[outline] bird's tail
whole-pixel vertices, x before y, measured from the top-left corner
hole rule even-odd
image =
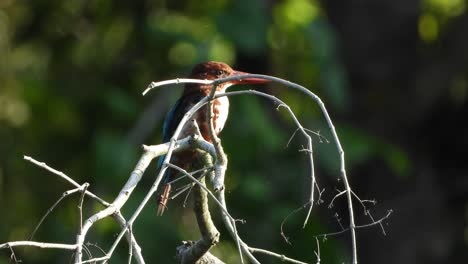
[[[157,215],[160,216],[162,215],[167,207],[167,203],[169,199],[170,195],[171,188],[171,184],[170,183],[166,183],[164,187],[164,189],[161,195],[159,196],[158,201],[158,206]]]

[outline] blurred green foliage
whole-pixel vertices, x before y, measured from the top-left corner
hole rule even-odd
[[[464,0],[422,0],[422,11],[419,19],[418,28],[419,34],[421,39],[426,42],[432,42],[436,41],[439,37],[441,29],[445,27],[450,21],[453,17],[459,16],[465,12],[467,7],[467,2]]]
[[[21,1],[0,1],[0,213],[0,242],[27,239],[37,222],[51,204],[70,186],[55,176],[22,160],[22,155],[29,155],[67,174],[79,182],[89,182],[92,191],[111,202],[125,182],[141,151],[140,144],[160,144],[163,116],[180,93],[181,87],[167,87],[168,92],[153,91],[145,98],[140,94],[151,81],[185,76],[193,65],[201,61],[216,60],[243,67],[239,70],[275,75],[303,85],[313,90],[324,100],[333,118],[338,115],[336,126],[346,152],[347,164],[351,176],[354,167],[375,160],[383,162],[386,170],[396,177],[408,177],[412,164],[402,146],[342,120],[350,110],[353,100],[346,69],[341,60],[339,41],[320,2],[313,0],[257,1],[238,0],[202,1],[113,1],[107,0],[85,1],[77,0]],[[326,206],[316,206],[310,225],[302,230],[303,213],[294,214],[285,225],[293,246],[287,245],[280,235],[280,223],[290,212],[304,203],[308,198],[309,173],[305,155],[298,152],[304,142],[297,134],[288,148],[286,144],[296,128],[285,112],[266,100],[252,97],[232,97],[230,118],[221,137],[230,159],[227,179],[228,200],[234,216],[246,220],[247,224],[238,227],[247,243],[311,262],[315,262],[315,234],[330,232],[338,228]],[[189,207],[182,208],[183,198],[171,203],[169,213],[156,219],[155,202],[148,205],[133,228],[148,263],[172,263],[176,245],[182,240],[197,239],[196,223]],[[421,0],[421,12],[418,22],[418,37],[424,42],[435,42],[450,19],[465,12],[465,1]],[[72,243],[78,226],[77,195],[66,199],[46,220],[34,239],[42,241]],[[275,85],[263,89],[284,99],[308,128],[319,132],[330,141],[331,136],[318,107],[302,94]],[[338,186],[338,154],[333,144],[314,136],[319,182]],[[25,263],[65,263],[70,261],[70,252],[17,248],[14,253]],[[110,219],[94,226],[89,241],[99,246],[88,246],[95,257],[100,254],[99,247],[106,250],[119,229]],[[321,259],[326,263],[341,263],[349,261],[347,240],[330,239],[321,242]],[[238,262],[236,248],[218,219],[217,223],[222,233],[221,243],[212,251],[230,264]],[[130,216],[156,176],[154,167],[146,175],[125,208],[123,214]],[[127,250],[123,242],[111,263],[126,263]],[[85,212],[88,216],[102,207],[87,201]],[[0,256],[0,263],[9,263],[9,252],[5,249]],[[145,115],[150,108],[155,111],[154,117]],[[267,264],[274,261],[262,258]]]

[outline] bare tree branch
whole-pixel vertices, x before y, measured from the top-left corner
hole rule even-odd
[[[82,247],[87,233],[91,227],[96,222],[119,211],[121,207],[125,204],[147,168],[152,160],[157,157],[166,154],[175,150],[182,150],[190,147],[190,137],[178,141],[176,140],[171,140],[171,142],[154,146],[143,146],[144,152],[123,188],[110,206],[104,209],[90,217],[84,223],[82,231],[77,236],[77,243],[78,247],[75,256],[75,262],[80,263],[82,262]],[[162,175],[157,177],[157,182],[154,183],[144,199],[140,204],[136,211],[128,221],[115,240],[113,244],[107,253],[105,259],[110,259],[113,253],[124,234],[126,233],[150,198],[156,190]]]
[[[305,262],[299,261],[288,257],[284,255],[276,254],[278,253],[273,252],[258,248],[249,247],[249,251],[253,253],[258,253],[263,254],[280,259],[282,262],[286,262],[298,264],[308,264]]]
[[[81,188],[80,186],[80,190],[82,193],[80,197],[79,204],[78,203],[79,217],[79,231],[80,233],[82,229],[83,219],[83,210],[82,212],[84,198],[86,191],[89,186],[89,182],[88,184],[87,182],[83,184]]]
[[[202,189],[201,185],[205,186],[205,178],[203,175],[210,172],[205,172],[198,181],[201,184],[195,183],[193,194],[194,211],[202,238],[195,242],[187,241],[177,248],[176,258],[181,264],[202,263],[218,261],[220,260],[210,254],[205,257],[209,250],[219,242],[219,237],[220,235],[212,220],[208,205],[208,201],[207,192]],[[200,151],[197,155],[198,156],[197,161],[199,161],[203,164],[198,164],[196,165],[208,166],[212,165],[211,158],[209,155]],[[192,176],[191,178],[195,179],[192,173],[187,173]],[[181,176],[185,178],[185,175]]]
[[[54,169],[50,167],[45,163],[44,162],[40,162],[28,156],[24,155],[24,159],[38,166],[47,170],[60,177],[64,179],[76,187],[79,188],[82,186],[76,182],[71,178],[62,172]],[[88,191],[84,192],[89,196],[96,200],[100,203],[105,206],[109,206],[111,205],[107,202],[103,200],[94,194]]]
[[[338,232],[315,236],[317,244],[316,259],[320,263],[320,251],[318,237],[325,237],[340,234],[349,231],[351,236],[352,263],[357,264],[356,229],[379,224],[385,234],[381,223],[390,216],[392,210],[376,222],[363,203],[368,202],[360,199],[351,189],[346,174],[344,152],[334,126],[324,104],[318,96],[304,87],[276,77],[254,74],[247,74],[212,80],[178,79],[159,82],[150,84],[143,94],[157,87],[170,84],[190,83],[209,84],[213,86],[211,93],[192,107],[183,117],[169,142],[153,146],[143,146],[144,152],[135,167],[126,183],[112,203],[107,202],[87,190],[88,184],[80,185],[63,173],[52,168],[27,156],[23,158],[53,173],[77,187],[64,193],[40,221],[32,236],[48,214],[67,196],[76,192],[82,192],[78,203],[80,228],[74,244],[45,243],[30,241],[18,241],[0,244],[0,248],[10,248],[15,259],[12,248],[16,246],[27,246],[73,250],[75,255],[74,262],[79,263],[107,262],[112,256],[118,244],[125,234],[130,245],[128,263],[132,263],[133,255],[137,263],[145,263],[141,254],[141,250],[132,232],[132,226],[149,200],[157,189],[167,169],[171,168],[179,171],[192,181],[195,186],[195,194],[197,198],[195,206],[197,219],[203,237],[195,243],[187,242],[176,249],[181,252],[181,256],[189,257],[181,263],[223,263],[207,251],[219,240],[219,233],[212,222],[207,203],[208,195],[216,202],[220,209],[223,221],[230,234],[236,243],[240,256],[240,262],[244,263],[244,256],[252,263],[259,263],[252,253],[265,254],[292,263],[305,263],[268,250],[249,247],[239,236],[236,226],[236,221],[229,213],[225,199],[224,179],[227,167],[228,160],[219,139],[214,131],[212,106],[214,100],[223,96],[229,96],[245,94],[262,96],[271,100],[278,104],[278,108],[284,107],[292,118],[297,127],[290,140],[298,131],[302,134],[308,143],[300,151],[308,155],[310,174],[310,192],[308,201],[299,208],[286,217],[281,226],[282,234],[285,237],[282,227],[288,217],[298,211],[308,207],[303,227],[307,224],[317,197],[317,205],[321,200],[322,191],[317,185],[313,155],[313,142],[310,133],[315,133],[321,142],[323,136],[303,127],[289,106],[274,96],[257,91],[250,90],[215,94],[216,86],[222,83],[245,78],[258,78],[273,81],[303,92],[318,104],[332,134],[340,160],[340,177],[343,181],[345,190],[337,194],[331,201],[329,207],[333,206],[334,200],[340,196],[346,194],[349,218],[349,226]],[[193,176],[196,172],[189,173],[183,169],[170,163],[173,153],[187,149],[201,149],[210,155],[214,161],[213,169],[215,177],[210,177],[217,197],[205,186],[203,176],[198,180]],[[111,246],[103,256],[93,258],[87,248],[85,242],[88,232],[96,222],[111,215],[121,225],[121,230]],[[150,163],[157,157],[165,154],[161,168],[150,189],[128,221],[121,215],[120,210],[127,201],[139,182]],[[194,135],[183,139],[179,139],[183,127],[189,122],[193,115],[207,104],[207,117],[210,122],[209,130],[212,144],[206,141],[199,135]],[[82,216],[83,204],[85,195],[90,197],[102,204],[105,208],[83,221]],[[360,202],[364,210],[364,214],[370,217],[372,223],[359,226],[355,225],[352,199],[353,195]],[[91,258],[83,261],[83,251]],[[187,185],[182,192],[193,185]],[[314,194],[316,187],[318,194]]]
[[[245,78],[259,78],[279,83],[298,90],[304,93],[316,102],[319,106],[325,118],[334,140],[338,152],[340,157],[340,170],[341,178],[345,187],[348,205],[349,221],[349,230],[351,234],[351,244],[353,260],[352,259],[353,264],[357,264],[357,250],[355,224],[351,190],[346,174],[344,152],[332,121],[324,104],[320,98],[312,92],[306,88],[297,84],[272,76],[256,74],[247,74],[212,80],[182,79],[169,80],[150,84],[148,88],[142,93],[145,94],[152,89],[159,86],[171,84],[188,83],[194,83],[211,84],[215,86],[222,83],[234,80],[239,80]],[[311,193],[309,201],[310,207],[304,224],[306,224],[310,215],[312,209],[314,198],[315,178],[312,151],[312,141],[309,135],[307,135],[308,139],[308,146],[307,151],[310,155],[310,162],[312,179],[311,188]],[[215,98],[213,90],[210,100]],[[198,103],[205,103],[206,97]],[[222,94],[218,94],[217,97],[226,96]]]
[[[194,242],[190,241],[183,241],[183,244],[177,247],[176,252],[176,259],[181,263],[185,263],[206,264],[226,264],[208,251],[195,262],[191,262],[187,261],[184,259],[179,259],[179,256],[187,256],[191,254],[187,252],[192,250],[194,246]]]
[[[71,244],[53,243],[49,243],[30,241],[16,241],[12,242],[9,242],[1,244],[0,245],[0,249],[6,248],[10,248],[20,246],[27,246],[43,248],[58,249],[74,250],[78,247],[77,246],[76,244]]]
[[[388,210],[386,215],[376,221],[372,221],[371,223],[363,225],[358,225],[354,227],[357,229],[370,227],[376,225],[380,225],[384,220],[388,219],[393,212],[393,210]],[[348,227],[340,231],[329,233],[316,235],[315,237],[322,237],[324,238],[337,235],[342,234],[350,230],[350,228]]]
[[[61,196],[47,211],[40,220],[34,229],[29,238],[29,240],[32,240],[34,237],[37,231],[47,217],[57,206],[63,199],[70,195],[80,191],[81,187],[80,187],[70,190],[64,192]]]
[[[71,178],[65,174],[49,166],[45,162],[40,162],[30,157],[25,155],[24,159],[40,167],[45,169],[62,178],[66,180],[77,188],[64,193],[59,199],[49,210],[43,217],[38,224],[30,237],[32,238],[42,222],[45,218],[58,204],[65,197],[71,194],[81,190],[82,186],[76,182]],[[133,248],[134,252],[136,252],[135,257],[138,263],[145,263],[141,254],[141,249],[134,237],[133,234],[128,234],[127,239]],[[102,204],[106,207],[111,205],[110,204],[91,192],[85,190],[84,193]],[[115,212],[112,216],[119,224],[121,227],[126,225],[126,221],[123,217],[120,212]],[[31,246],[26,244],[23,246]],[[44,244],[41,242],[34,242],[39,243]],[[45,243],[50,244],[51,243]]]

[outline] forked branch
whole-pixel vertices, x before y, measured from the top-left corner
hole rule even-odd
[[[240,75],[212,80],[182,79],[177,79],[160,82],[152,82],[142,94],[145,94],[156,87],[171,84],[188,83],[211,84],[216,87],[219,84],[235,80],[238,80],[246,78],[256,78],[268,80],[282,84],[286,86],[300,91],[308,96],[318,104],[330,130],[340,158],[340,175],[344,185],[346,193],[348,207],[349,221],[349,231],[351,235],[351,249],[353,258],[352,259],[353,264],[356,264],[358,259],[357,254],[356,233],[355,226],[354,213],[352,201],[352,191],[347,178],[345,166],[345,158],[343,149],[335,128],[327,110],[322,100],[315,94],[303,86],[272,76],[256,74],[248,74],[244,75]],[[314,199],[315,178],[313,175],[312,178],[309,203],[310,207],[304,224],[306,224],[312,208]],[[314,175],[313,161],[312,156],[312,142],[308,140],[308,151],[311,155],[310,165],[311,163],[311,174]]]
[[[240,253],[240,262],[244,262],[244,256],[252,263],[259,263],[252,253],[266,254],[291,263],[305,263],[267,250],[250,247],[241,239],[237,231],[235,219],[231,216],[227,208],[224,191],[224,179],[228,161],[219,139],[214,132],[213,125],[212,101],[223,96],[231,96],[244,94],[261,96],[273,101],[280,107],[285,108],[307,142],[304,152],[308,157],[310,173],[310,190],[309,199],[301,208],[308,208],[307,215],[304,221],[304,227],[307,223],[317,197],[319,200],[321,193],[316,180],[313,153],[313,142],[308,129],[304,128],[288,105],[274,96],[257,91],[250,90],[215,94],[216,86],[222,83],[245,78],[258,78],[272,81],[300,91],[304,93],[318,104],[328,125],[340,159],[340,175],[345,189],[332,200],[341,195],[346,195],[349,215],[349,226],[339,232],[326,235],[333,235],[350,231],[351,237],[352,263],[357,264],[356,229],[378,224],[390,216],[391,212],[379,220],[370,224],[359,226],[355,226],[352,198],[355,195],[351,189],[346,174],[344,152],[332,121],[324,104],[318,96],[304,87],[276,77],[254,74],[248,74],[213,80],[179,79],[171,80],[150,84],[143,94],[156,87],[170,84],[195,83],[213,85],[211,93],[192,107],[183,117],[169,142],[154,146],[144,146],[144,152],[121,191],[112,203],[108,203],[88,190],[88,186],[78,184],[65,174],[29,157],[25,156],[25,159],[61,177],[71,183],[76,188],[67,192],[72,193],[81,192],[79,206],[81,207],[85,196],[92,198],[104,206],[104,209],[81,222],[81,209],[80,210],[80,226],[75,244],[66,244],[44,243],[29,241],[18,241],[1,244],[0,248],[20,246],[31,246],[45,248],[57,248],[75,251],[75,263],[90,263],[100,261],[106,263],[111,257],[121,239],[125,234],[130,245],[129,258],[130,263],[133,254],[137,263],[144,263],[141,251],[131,231],[134,223],[149,200],[155,193],[165,173],[168,168],[177,170],[183,174],[199,187],[201,192],[205,193],[215,201],[221,212],[223,222],[236,243]],[[170,163],[173,152],[184,150],[189,148],[197,148],[203,150],[213,157],[214,162],[213,166],[215,175],[212,182],[216,195],[190,173]],[[121,231],[110,248],[103,256],[83,261],[83,252],[87,235],[92,226],[97,222],[111,215],[121,225]],[[127,220],[120,214],[120,210],[130,197],[150,163],[157,157],[162,155],[166,155],[161,168],[152,186],[131,217]],[[210,135],[212,144],[204,140],[201,136],[197,135],[179,140],[182,129],[191,119],[194,114],[207,104],[207,116],[210,121]],[[205,254],[217,238],[217,231],[206,236],[203,236],[200,243],[209,243],[197,257]],[[319,243],[317,239],[316,263],[320,263]],[[364,201],[359,200],[365,211]],[[60,200],[69,195],[65,193]],[[313,191],[317,186],[318,194]]]

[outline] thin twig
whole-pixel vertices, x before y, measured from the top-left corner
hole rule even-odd
[[[15,253],[13,249],[13,247],[9,247],[11,252],[10,259],[14,259],[12,260],[16,263],[18,263],[23,262],[17,258]]]
[[[42,224],[43,222],[46,218],[55,208],[64,198],[70,195],[79,191],[80,191],[81,187],[76,188],[65,192],[59,198],[47,211],[40,220],[31,234],[29,238],[29,240],[32,240],[34,237],[37,231]]]
[[[218,205],[224,213],[228,216],[231,221],[235,221],[235,220],[229,213],[226,209],[222,207],[222,204],[210,190],[197,179],[194,177],[192,175],[182,168],[178,166],[168,162],[167,167],[174,169],[183,174],[190,179],[196,184],[198,185],[211,196],[211,197]]]
[[[80,189],[81,189],[82,194],[81,194],[78,206],[79,212],[79,224],[80,226],[79,229],[80,234],[82,230],[83,218],[83,210],[82,212],[84,198],[86,191],[89,186],[89,183],[84,183]]]
[[[313,252],[315,253],[317,259],[316,264],[320,264],[321,259],[320,258],[320,246],[319,241],[317,237],[315,237],[316,240],[317,250]]]
[[[286,216],[282,221],[280,225],[280,233],[283,238],[287,244],[292,245],[291,240],[290,242],[289,237],[287,237],[284,231],[284,226],[289,217],[290,217],[295,214],[302,210],[306,207],[308,206],[308,202],[300,207],[295,209]]]
[[[277,253],[262,249],[258,248],[249,247],[249,251],[253,253],[258,253],[267,255],[273,257],[279,258],[281,262],[288,262],[298,264],[308,264],[305,262],[299,261]]]
[[[59,176],[78,188],[65,192],[62,196],[48,211],[42,218],[31,235],[31,240],[34,235],[38,229],[41,224],[47,216],[58,204],[64,198],[72,193],[80,191],[82,186],[76,182],[71,178],[65,174],[49,166],[45,162],[40,162],[30,157],[25,155],[24,159]],[[141,254],[141,249],[136,240],[134,239],[133,234],[128,234],[127,239],[136,252],[135,257],[138,263],[145,263]],[[118,210],[111,216],[119,223],[120,226],[126,226],[126,221],[125,219]],[[96,195],[89,191],[85,190],[85,194],[96,200],[108,208],[111,204],[105,201]],[[50,245],[52,243],[34,242],[37,243],[46,244]]]
[[[328,208],[332,208],[333,206],[334,200],[340,196],[346,193],[346,191],[342,191],[340,192],[334,196],[328,206]]]
[[[353,192],[352,191],[353,196],[358,200],[362,207],[363,207],[364,215],[368,215],[370,219],[374,222],[374,218],[371,213],[370,210],[368,210],[364,203],[366,202],[371,203],[374,205],[376,204],[376,201],[374,200],[362,200]],[[383,235],[386,235],[386,233],[383,225],[380,222],[380,227],[382,231]]]
[[[368,224],[362,225],[356,225],[355,228],[358,229],[370,227],[372,226],[381,224],[384,220],[388,219],[393,212],[393,210],[388,210],[386,215],[378,220]],[[348,227],[340,231],[329,233],[316,235],[315,237],[323,237],[325,238],[330,236],[334,236],[345,233],[346,232],[350,230],[350,228]]]
[[[211,84],[214,82],[210,80],[188,79],[190,78],[177,78],[177,79],[162,81],[156,82],[152,82],[142,94],[143,96],[145,95],[151,90],[157,87],[163,86],[171,84],[191,83],[204,84]]]
[[[129,247],[129,253],[128,260],[128,264],[131,264],[132,260],[133,252],[133,247]],[[133,230],[131,225],[129,228],[129,233],[133,233]]]
[[[83,250],[85,253],[88,259],[92,259],[93,257],[93,255],[91,251],[88,247],[87,245],[83,245]]]
[[[62,172],[54,169],[48,166],[46,163],[37,161],[31,157],[24,155],[24,159],[38,166],[47,170],[60,177],[64,179],[74,186],[78,188],[82,186],[79,184],[71,178]],[[107,207],[111,205],[110,204],[94,194],[88,191],[84,192],[89,196],[96,200],[103,205]]]

